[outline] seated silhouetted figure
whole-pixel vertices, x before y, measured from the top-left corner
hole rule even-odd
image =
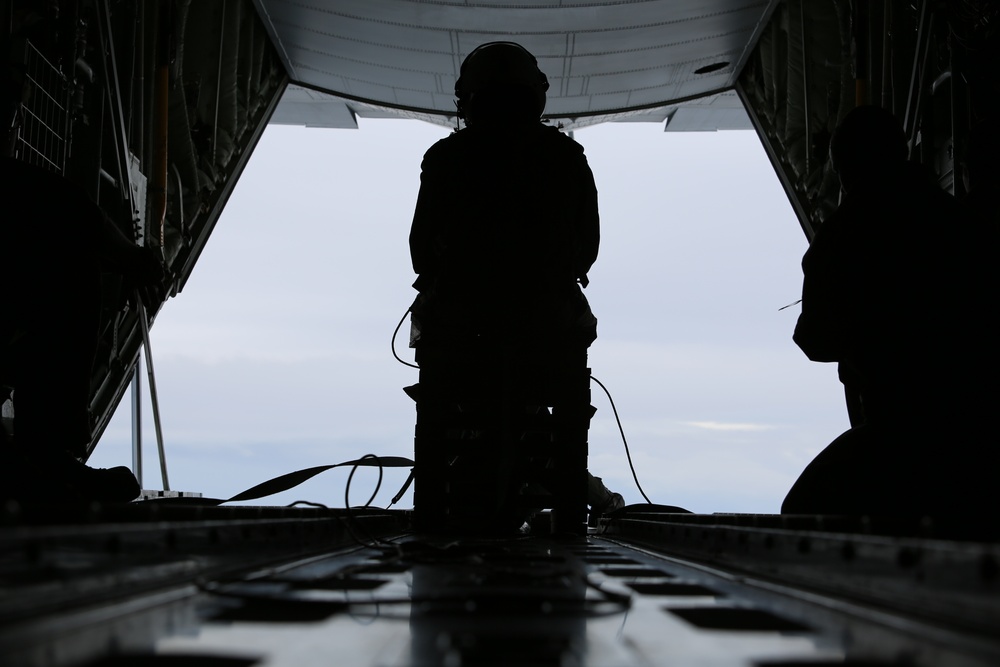
[[[518,367],[551,368],[550,376],[578,367],[577,374],[586,372],[586,349],[596,336],[596,321],[580,288],[587,285],[587,273],[598,255],[599,233],[597,190],[581,145],[540,121],[548,83],[532,55],[517,43],[501,42],[481,45],[465,59],[456,86],[459,114],[467,125],[427,150],[422,164],[421,185],[410,236],[411,256],[419,295],[412,309],[413,342],[422,370],[418,411],[429,403],[437,389],[428,383],[436,376],[441,386],[483,383],[465,392],[469,395],[495,390],[493,402],[505,401],[504,377],[515,384],[528,382]],[[427,483],[422,493],[418,474],[416,509],[427,495]],[[539,403],[540,421],[551,404]],[[418,470],[420,466],[420,418],[418,413]],[[590,375],[581,375],[584,392]],[[581,451],[586,459],[585,430]],[[580,400],[589,407],[589,393]]]
[[[845,193],[839,209],[821,226],[804,257],[802,311],[793,338],[812,361],[839,362],[841,378],[861,394],[861,421],[829,445],[804,471],[786,497],[781,510],[786,513],[929,515],[967,511],[995,496],[991,482],[995,476],[996,440],[984,423],[997,395],[987,369],[992,352],[983,348],[985,322],[970,225],[953,198],[939,189],[919,167],[907,162],[903,130],[894,116],[877,107],[859,107],[847,115],[831,139],[831,157]]]
[[[91,439],[89,407],[92,364],[98,346],[103,272],[115,272],[138,287],[162,283],[163,269],[154,252],[129,242],[84,191],[61,176],[5,155],[0,194],[0,341],[0,400],[6,400],[13,389],[14,431],[11,438],[4,432],[0,460],[0,497],[29,501],[128,501],[139,495],[138,483],[127,468],[93,469],[81,463]],[[4,76],[4,126],[16,130],[21,88],[16,78]],[[11,137],[5,146],[12,147],[15,141]]]

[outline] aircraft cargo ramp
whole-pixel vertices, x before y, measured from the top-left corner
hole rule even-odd
[[[10,510],[3,516],[0,618],[0,662],[5,665],[183,666],[288,665],[723,665],[760,667],[810,665],[1000,665],[1000,598],[997,594],[1000,552],[982,524],[883,521],[801,516],[663,514],[635,505],[586,537],[450,538],[409,533],[409,511],[260,507],[200,507],[155,501],[79,511],[75,517],[40,509],[23,514]]]

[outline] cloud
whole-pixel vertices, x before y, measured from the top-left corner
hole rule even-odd
[[[738,423],[726,422],[704,421],[696,421],[692,422],[683,422],[687,425],[709,430],[722,431],[730,431],[753,432],[769,430],[776,428],[772,425],[751,423]]]

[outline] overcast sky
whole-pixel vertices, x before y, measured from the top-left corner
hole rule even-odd
[[[183,293],[166,303],[151,330],[171,488],[224,498],[283,472],[375,454],[411,456],[415,407],[400,389],[417,381],[417,372],[394,361],[389,346],[392,331],[414,297],[407,241],[423,152],[449,130],[417,121],[361,119],[359,131],[268,126]],[[577,131],[574,137],[584,146],[599,189],[602,229],[601,252],[586,293],[599,320],[598,338],[590,350],[590,368],[614,395],[641,483],[653,502],[679,505],[698,512],[777,512],[787,489],[813,455],[849,426],[834,365],[810,363],[790,339],[799,308],[778,309],[800,297],[800,259],[808,244],[754,132],[664,133],[660,123],[609,124]],[[598,409],[590,430],[590,469],[629,502],[640,502],[606,396],[594,385],[592,402]],[[131,463],[128,395],[89,462],[98,467]],[[347,471],[334,470],[266,503],[282,504],[301,499],[342,507]],[[147,392],[144,487],[160,488]],[[374,472],[356,474],[351,503],[363,503],[374,488]],[[406,477],[406,470],[389,471],[376,503],[384,506]],[[402,357],[412,362],[405,324],[396,345]],[[412,506],[412,490],[400,505]]]

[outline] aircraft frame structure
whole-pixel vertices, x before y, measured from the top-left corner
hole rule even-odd
[[[450,540],[413,534],[410,511],[218,506],[141,502],[122,507],[3,507],[0,513],[0,662],[9,665],[479,665],[1000,665],[1000,552],[996,522],[986,507],[947,520],[763,515],[689,515],[653,508],[603,520],[586,536],[547,535],[541,519],[531,538]],[[1000,92],[1000,8],[988,1],[803,0],[469,3],[404,0],[315,2],[292,0],[1,0],[0,12],[11,61],[24,72],[28,90],[15,155],[81,185],[130,239],[162,251],[174,297],[181,293],[268,121],[356,128],[356,117],[407,117],[454,126],[450,87],[462,56],[485,38],[520,40],[562,72],[554,77],[548,120],[569,129],[599,122],[640,121],[663,123],[666,131],[726,127],[732,116],[719,108],[737,96],[810,240],[837,205],[840,190],[827,157],[831,132],[848,110],[866,102],[889,108],[904,121],[911,158],[929,167],[957,199],[967,195],[961,173],[973,127],[996,122]],[[143,335],[141,316],[112,283],[103,295],[102,340],[91,383],[92,450],[136,375]],[[529,13],[560,18],[560,30],[530,29]],[[409,70],[391,58],[412,54]],[[432,35],[452,47],[431,46]]]

